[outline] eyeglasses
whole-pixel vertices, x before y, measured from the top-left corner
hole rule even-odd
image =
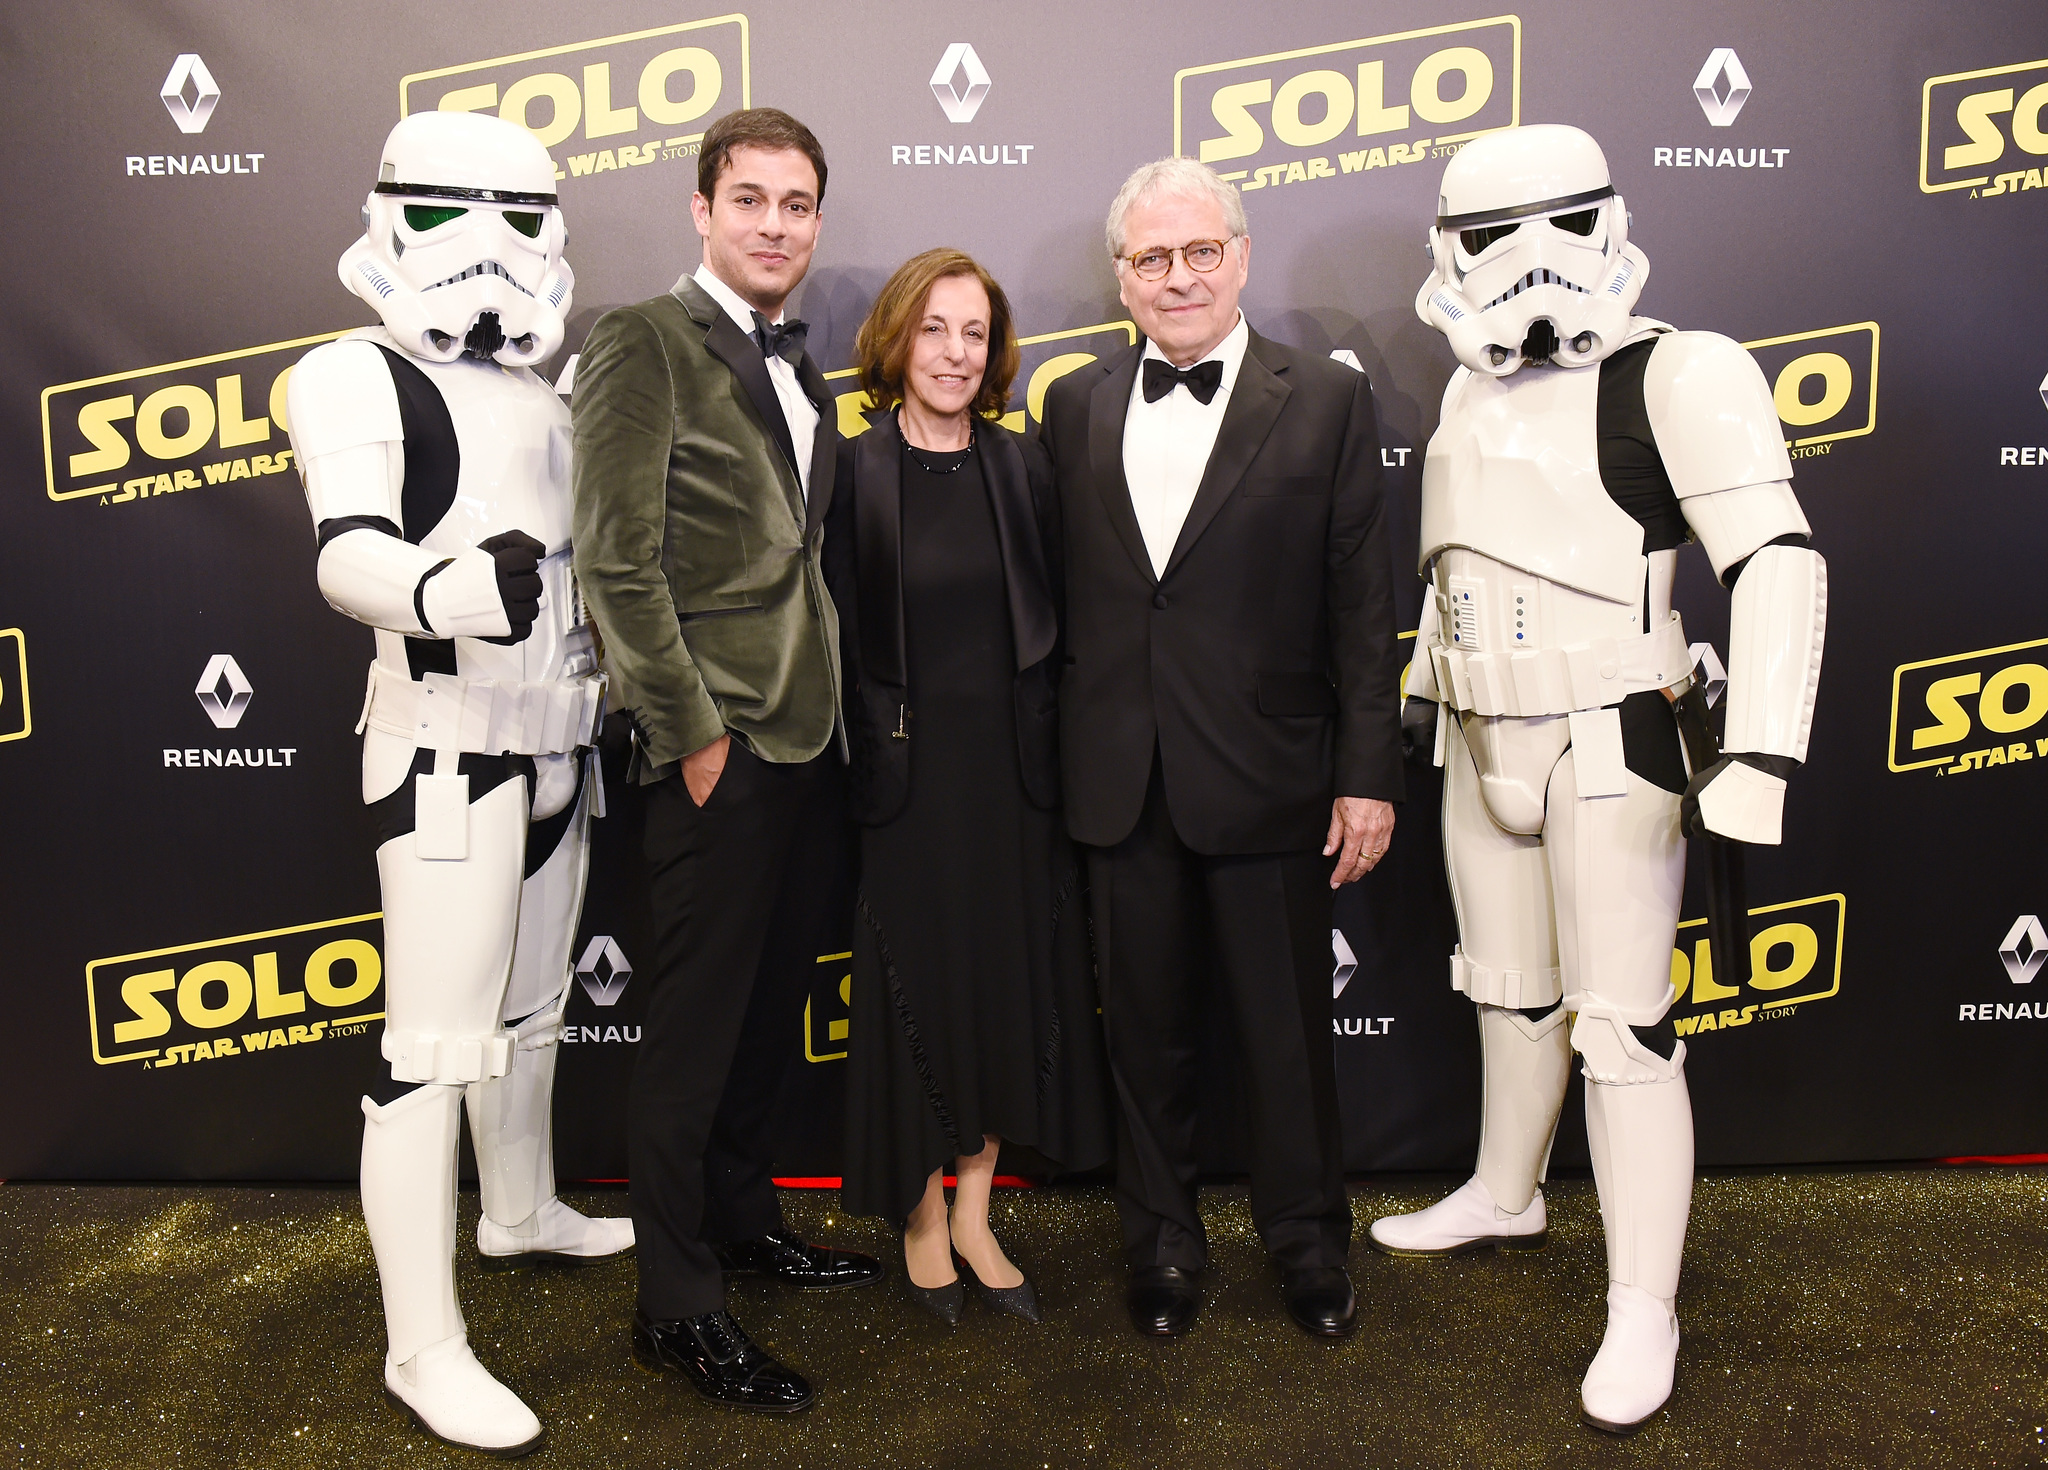
[[[1192,272],[1203,274],[1213,272],[1224,262],[1229,244],[1237,236],[1226,239],[1195,240],[1179,248],[1148,247],[1122,257],[1139,279],[1150,281],[1162,279],[1171,271],[1174,257],[1177,253]]]

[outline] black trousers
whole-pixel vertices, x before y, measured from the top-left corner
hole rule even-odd
[[[1344,1264],[1353,1224],[1344,1184],[1332,1041],[1331,860],[1316,853],[1210,857],[1188,849],[1174,829],[1157,758],[1138,826],[1116,847],[1087,849],[1104,1025],[1120,1111],[1116,1194],[1129,1265],[1203,1268],[1207,1242],[1196,1201],[1197,1015],[1213,972],[1241,1055],[1249,1107],[1253,1215],[1268,1251],[1283,1271]]]
[[[783,1221],[771,1177],[773,1103],[799,1038],[808,983],[822,944],[839,948],[848,896],[843,769],[835,749],[803,764],[766,763],[734,741],[718,784],[700,809],[679,774],[648,788],[644,851],[649,863],[655,942],[653,981],[631,1091],[628,1125],[631,1209],[636,1231],[640,1308],[655,1319],[691,1318],[724,1306],[723,1280],[712,1245],[780,1230]]]

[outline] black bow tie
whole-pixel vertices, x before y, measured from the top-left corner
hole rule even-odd
[[[798,320],[770,324],[760,312],[754,310],[751,314],[755,325],[752,335],[765,357],[779,357],[794,367],[800,363],[806,349],[808,323]]]
[[[1212,402],[1220,387],[1223,375],[1223,364],[1216,360],[1204,360],[1182,371],[1163,359],[1149,358],[1143,362],[1143,393],[1146,403],[1154,402],[1168,395],[1177,384],[1185,385],[1190,394],[1200,403],[1206,406]]]

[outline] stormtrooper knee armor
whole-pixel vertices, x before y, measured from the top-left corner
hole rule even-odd
[[[290,428],[318,537],[318,586],[333,607],[377,631],[363,713],[363,793],[381,832],[377,857],[384,909],[387,1014],[382,1046],[392,1084],[363,1099],[362,1199],[383,1291],[389,1341],[386,1386],[433,1435],[505,1455],[539,1443],[539,1421],[471,1355],[453,1284],[457,1131],[466,1101],[484,1194],[477,1244],[488,1262],[601,1258],[632,1246],[630,1221],[587,1219],[555,1199],[550,1152],[551,1085],[587,864],[587,827],[602,798],[591,750],[605,691],[571,574],[568,416],[557,395],[529,369],[560,347],[572,284],[550,156],[523,128],[486,115],[420,113],[392,130],[364,211],[365,235],[340,258],[339,276],[383,321],[311,351],[294,369],[287,395]]]
[[[1405,1255],[1541,1242],[1545,1223],[1540,1186],[1574,1051],[1586,1078],[1587,1123],[1609,1257],[1608,1329],[1581,1388],[1586,1420],[1615,1432],[1638,1425],[1668,1398],[1679,1340],[1674,1305],[1691,1188],[1692,1128],[1681,1041],[1662,1027],[1684,871],[1682,809],[1705,831],[1733,841],[1778,843],[1785,778],[1804,760],[1825,632],[1825,565],[1808,540],[1769,386],[1738,343],[1632,315],[1649,270],[1597,143],[1577,128],[1546,125],[1503,130],[1469,142],[1447,167],[1417,314],[1448,337],[1459,360],[1425,459],[1420,564],[1432,583],[1406,697],[1438,704],[1437,759],[1445,768],[1445,854],[1461,931],[1451,983],[1478,1004],[1483,1049],[1484,1125],[1475,1178],[1435,1207],[1374,1223],[1374,1243]],[[1671,703],[1689,688],[1693,664],[1671,594],[1676,553],[1697,539],[1733,598],[1726,730],[1717,762],[1691,770],[1679,740]]]

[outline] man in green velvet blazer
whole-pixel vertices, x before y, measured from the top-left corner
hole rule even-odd
[[[704,264],[665,295],[605,314],[584,342],[574,392],[574,528],[579,585],[602,636],[615,699],[634,727],[634,777],[646,787],[645,839],[656,951],[627,1124],[640,1279],[632,1347],[644,1366],[681,1372],[705,1397],[737,1407],[794,1413],[811,1405],[811,1386],[754,1344],[724,1308],[724,1274],[768,1275],[811,1290],[866,1284],[882,1274],[875,1260],[807,1245],[785,1229],[771,1177],[770,1110],[791,1052],[816,955],[839,943],[848,902],[837,622],[819,563],[836,450],[834,402],[804,344],[804,324],[781,319],[814,251],[827,167],[814,135],[785,112],[752,108],[718,120],[702,139],[693,208]]]

